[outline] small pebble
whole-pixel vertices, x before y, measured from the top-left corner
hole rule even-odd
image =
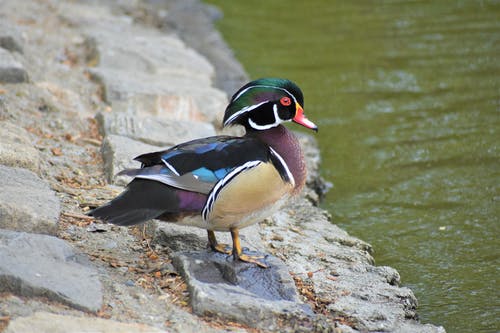
[[[120,266],[122,267],[118,267],[117,270],[124,274],[128,272],[128,267],[126,266]]]

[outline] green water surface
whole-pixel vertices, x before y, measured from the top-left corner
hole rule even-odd
[[[422,321],[442,325],[450,332],[495,332],[500,330],[500,293],[497,281],[500,264],[500,23],[500,3],[496,1],[298,1],[294,0],[240,1],[211,0],[225,12],[218,26],[252,78],[271,76],[287,77],[297,82],[304,90],[306,115],[320,127],[318,138],[322,153],[322,175],[334,184],[323,205],[333,214],[333,222],[374,245],[377,264],[394,266],[401,273],[403,284],[412,288],[420,302],[419,313]]]

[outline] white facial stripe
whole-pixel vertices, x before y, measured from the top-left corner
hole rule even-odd
[[[161,160],[169,170],[173,172],[176,176],[179,176],[180,175],[174,167],[164,159],[161,159]]]
[[[278,108],[277,104],[274,104],[273,107],[273,111],[275,119],[275,121],[281,121],[283,120],[279,117],[278,112]]]
[[[226,125],[236,118],[240,115],[244,113],[248,112],[258,107],[263,104],[267,103],[269,101],[264,101],[260,103],[259,104],[247,106],[243,108],[235,113],[229,118],[224,122],[224,126]]]
[[[272,148],[270,146],[271,153],[278,158],[278,159],[282,165],[286,172],[292,186],[295,186],[295,181],[293,175],[289,169],[283,158]]]

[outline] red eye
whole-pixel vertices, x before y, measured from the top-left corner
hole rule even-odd
[[[284,106],[288,106],[291,105],[291,99],[288,97],[283,97],[280,99],[280,103]]]

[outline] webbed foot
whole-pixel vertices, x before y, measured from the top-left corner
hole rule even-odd
[[[268,268],[268,266],[264,263],[258,260],[258,259],[262,259],[265,257],[263,256],[257,256],[249,255],[242,253],[238,255],[233,255],[236,261],[237,260],[255,264],[260,267],[263,268]]]
[[[230,245],[229,244],[219,243],[217,242],[214,231],[208,230],[207,229],[209,245],[212,250],[221,253],[229,255],[233,254],[232,253],[232,249]]]
[[[255,264],[260,267],[263,268],[268,268],[268,266],[262,262],[257,259],[262,259],[265,257],[263,256],[259,256],[244,254],[242,250],[240,241],[239,236],[239,230],[237,229],[231,229],[231,234],[233,241],[233,250],[232,252],[234,260],[238,260],[246,262]]]
[[[266,264],[258,260],[264,258],[264,256],[253,255],[245,254],[242,249],[239,237],[239,229],[231,229],[231,234],[233,242],[233,247],[231,248],[228,244],[218,243],[216,239],[214,231],[208,230],[207,229],[209,245],[212,250],[221,253],[229,255],[233,255],[234,260],[237,260],[245,262],[254,264],[262,268],[269,268]]]

